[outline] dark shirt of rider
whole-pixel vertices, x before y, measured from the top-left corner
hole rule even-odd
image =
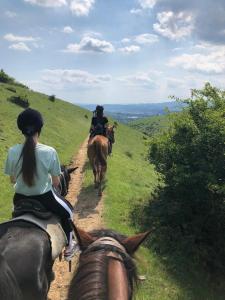
[[[108,122],[108,121],[107,117],[104,116],[100,118],[96,117],[93,117],[92,119],[91,126],[92,124],[95,128],[98,124],[101,124],[104,128],[105,126]]]

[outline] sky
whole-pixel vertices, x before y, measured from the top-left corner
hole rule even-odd
[[[189,97],[192,88],[202,88],[205,82],[209,82],[220,88],[225,88],[225,0],[77,0],[0,0],[0,67],[17,80],[24,83],[34,90],[49,94],[54,94],[58,97],[73,103],[149,103],[170,101],[170,96],[183,97]]]

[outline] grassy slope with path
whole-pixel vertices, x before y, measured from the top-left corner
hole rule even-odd
[[[159,181],[159,179],[153,167],[146,161],[147,147],[142,134],[124,125],[119,125],[116,131],[116,143],[113,149],[113,155],[108,160],[108,168],[104,193],[104,219],[106,227],[114,229],[124,234],[131,235],[139,232],[139,229],[134,227],[131,222],[130,215],[135,204],[148,198],[150,194]],[[178,297],[182,294],[182,287],[174,280],[156,255],[143,246],[138,253],[138,264],[140,268],[139,273],[146,275],[147,279],[139,287],[134,300],[183,299]],[[93,178],[91,170],[88,167],[87,170],[84,184],[84,188],[90,189],[93,183]]]
[[[106,186],[105,191],[105,202],[104,213],[106,226],[117,230],[125,234],[132,234],[140,230],[134,227],[130,219],[130,214],[136,202],[144,201],[148,198],[158,181],[158,177],[153,168],[145,159],[147,149],[143,135],[123,125],[119,125],[116,134],[116,143],[113,150],[113,155],[108,161],[108,169]],[[16,88],[18,92],[26,91],[32,107],[38,109],[43,113],[46,125],[41,136],[41,142],[51,145],[56,148],[63,163],[68,163],[86,136],[89,128],[90,120],[85,118],[87,111],[66,102],[61,101],[57,99],[54,103],[50,102],[47,96],[17,87]],[[143,282],[135,297],[136,300],[153,300],[179,299],[183,300],[194,299],[224,299],[216,297],[208,292],[207,287],[197,281],[195,286],[199,286],[199,294],[197,290],[193,291],[193,286],[188,286],[186,280],[182,285],[181,280],[177,280],[166,267],[162,260],[149,249],[142,247],[139,253],[140,260],[138,263],[140,269],[139,273],[146,275],[147,280]],[[21,136],[16,127],[15,121],[18,114],[22,109],[16,105],[9,103],[6,99],[13,94],[5,88],[9,85],[0,84],[0,167],[2,171],[0,173],[1,191],[0,202],[0,222],[9,217],[11,208],[13,190],[10,186],[8,178],[3,175],[3,169],[8,147],[22,140]],[[84,187],[92,187],[93,176],[91,170],[88,169],[84,184]]]
[[[30,107],[37,109],[43,114],[45,123],[39,141],[55,147],[59,155],[61,163],[68,164],[73,156],[77,151],[79,147],[87,135],[90,124],[90,114],[86,110],[79,107],[58,99],[54,102],[48,101],[48,96],[19,87],[15,87],[17,94],[26,93],[30,103]],[[24,109],[7,101],[7,98],[16,94],[6,89],[13,86],[6,84],[0,84],[0,171],[1,194],[0,199],[0,222],[3,221],[9,217],[12,205],[13,188],[9,185],[9,178],[3,174],[4,166],[8,148],[16,143],[23,141],[23,137],[18,130],[16,124],[17,115]],[[88,120],[84,115],[89,115]]]
[[[131,214],[136,203],[146,202],[154,188],[160,180],[153,168],[146,160],[147,146],[142,134],[124,125],[119,125],[116,134],[116,143],[113,149],[113,155],[108,160],[108,168],[104,193],[104,219],[106,227],[111,228],[128,235],[138,233],[141,229],[135,227],[131,219]],[[155,253],[151,248],[141,247],[138,257],[139,274],[146,276],[146,280],[140,284],[140,286],[135,295],[135,300],[201,300],[212,300],[225,299],[219,295],[208,285],[206,276],[200,272],[195,266],[184,267],[182,252],[178,257],[172,268],[167,265],[167,257],[163,257]],[[93,177],[90,168],[87,168],[84,185],[84,188],[95,193],[93,186]],[[142,216],[135,216],[140,218]]]

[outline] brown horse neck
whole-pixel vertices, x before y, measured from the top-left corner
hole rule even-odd
[[[127,277],[127,273],[124,265],[122,261],[114,257],[109,257],[108,270],[108,299],[111,300],[128,300],[129,298],[129,286]]]

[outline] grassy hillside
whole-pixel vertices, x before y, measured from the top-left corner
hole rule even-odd
[[[104,193],[104,221],[106,226],[128,235],[140,232],[139,228],[134,225],[139,223],[132,220],[134,208],[138,204],[145,204],[160,179],[153,167],[146,161],[147,147],[143,134],[124,125],[119,125],[115,134],[116,142],[113,148],[113,155],[108,160],[108,169]],[[208,280],[193,264],[184,268],[182,252],[177,256],[172,265],[167,263],[168,258],[160,254],[160,249],[156,252],[152,248],[142,247],[139,252],[138,257],[139,274],[146,275],[146,280],[140,284],[140,287],[135,295],[135,300],[209,300],[224,299],[224,293],[215,294],[214,289],[208,285]],[[16,93],[26,93],[32,107],[41,111],[45,120],[45,124],[40,141],[53,146],[57,149],[62,163],[69,163],[71,158],[87,135],[90,122],[90,116],[87,111],[58,99],[54,102],[49,101],[47,96],[16,86]],[[22,141],[22,137],[16,126],[17,115],[23,110],[19,107],[7,101],[8,97],[15,93],[7,89],[11,86],[4,84],[0,84],[0,180],[1,184],[0,209],[0,221],[4,220],[10,216],[13,190],[9,183],[9,179],[3,175],[4,164],[9,146]],[[93,178],[92,171],[87,167],[86,175],[83,189],[92,195],[97,195],[93,187]],[[136,214],[135,217],[140,219],[144,216]],[[162,120],[152,119],[156,122]]]
[[[113,155],[108,160],[108,170],[106,178],[106,186],[104,192],[104,219],[106,227],[112,228],[124,234],[131,235],[139,232],[139,228],[134,227],[131,217],[134,205],[143,201],[149,197],[154,188],[160,180],[153,168],[146,160],[146,155],[147,149],[142,134],[124,125],[119,125],[116,131],[116,143],[113,149]],[[147,280],[140,284],[140,287],[136,293],[135,300],[183,299],[178,297],[182,294],[182,289],[169,273],[158,257],[149,249],[142,247],[138,255],[139,274],[146,275]],[[91,169],[87,168],[86,177],[84,185],[84,189],[90,193],[97,193],[93,188],[93,178]]]
[[[8,148],[16,143],[23,141],[23,137],[17,128],[16,123],[16,119],[18,115],[23,109],[17,105],[6,100],[11,96],[14,95],[26,94],[30,103],[30,107],[37,109],[43,114],[45,125],[41,133],[40,142],[55,147],[59,155],[61,163],[68,164],[82,142],[88,134],[88,130],[90,125],[90,114],[84,109],[58,99],[54,102],[51,102],[46,95],[34,92],[22,87],[1,83],[0,86],[0,171],[1,192],[0,201],[0,222],[8,218],[10,215],[12,204],[13,189],[9,182],[9,178],[3,174],[4,168],[4,164],[7,154]],[[16,93],[9,89],[15,89]],[[88,119],[85,115],[89,115]]]
[[[151,136],[158,133],[160,131],[167,128],[169,123],[170,117],[170,115],[163,115],[159,116],[153,116],[146,118],[140,119],[133,121],[129,122],[128,125],[129,126],[149,136]]]

